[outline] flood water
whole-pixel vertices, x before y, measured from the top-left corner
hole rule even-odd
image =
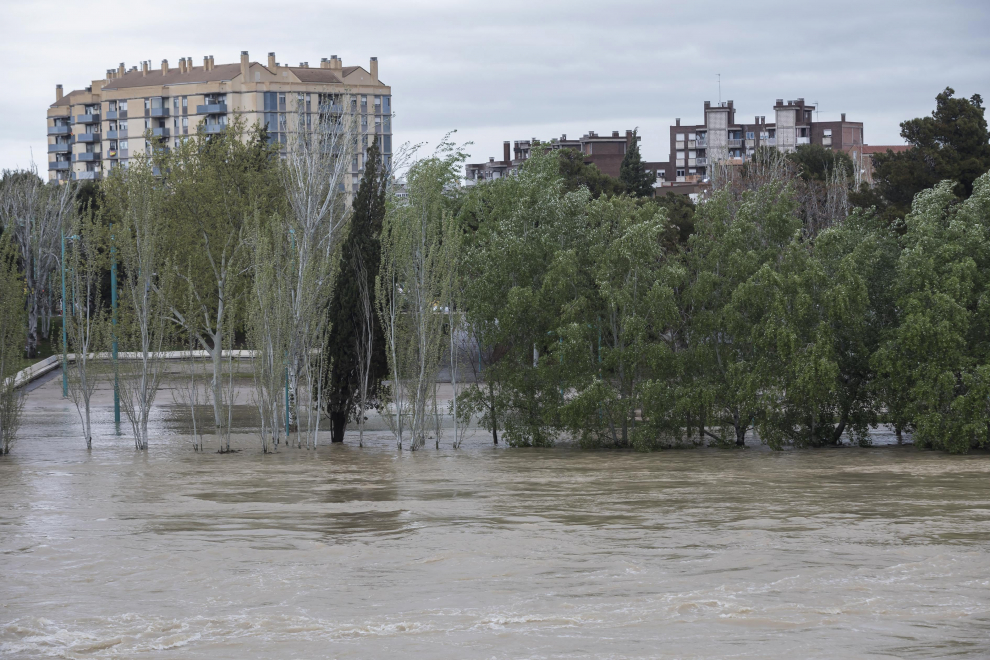
[[[396,453],[387,434],[375,431],[364,449],[350,436],[346,445],[262,455],[250,433],[235,437],[236,454],[194,453],[180,431],[179,415],[163,406],[149,452],[135,452],[129,436],[115,436],[105,407],[99,411],[94,449],[86,452],[72,405],[60,401],[50,383],[31,394],[23,439],[0,464],[0,653],[3,657],[346,658],[684,658],[987,657],[990,653],[990,455],[951,456],[901,447],[772,452],[755,447],[740,451],[690,450],[650,454],[494,448],[478,433],[462,448]]]

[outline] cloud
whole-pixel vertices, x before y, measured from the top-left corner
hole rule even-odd
[[[740,118],[772,114],[773,99],[801,97],[820,104],[821,119],[837,118],[840,112],[864,122],[867,143],[900,144],[898,122],[932,111],[935,94],[948,85],[961,94],[986,93],[990,77],[990,14],[984,2],[839,1],[823,3],[709,1],[702,3],[627,0],[608,3],[580,1],[472,3],[461,0],[360,3],[221,1],[207,3],[177,0],[168,5],[110,0],[95,4],[86,18],[59,2],[5,2],[5,19],[0,30],[0,55],[8,65],[7,93],[0,102],[0,167],[24,166],[32,153],[43,168],[46,159],[45,114],[58,82],[68,90],[83,87],[123,60],[127,65],[214,54],[217,62],[235,62],[245,48],[257,62],[274,50],[281,62],[315,61],[337,53],[348,66],[380,57],[380,77],[393,88],[396,141],[438,141],[448,130],[457,129],[458,141],[472,141],[472,161],[501,155],[501,141],[640,128],[645,158],[659,161],[668,155],[666,126],[677,116],[687,123],[700,123],[704,100],[718,100],[717,74],[721,74],[721,98],[734,100]]]

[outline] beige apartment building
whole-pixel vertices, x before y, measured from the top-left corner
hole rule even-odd
[[[242,117],[248,126],[259,124],[267,127],[270,140],[286,143],[287,113],[296,113],[301,102],[305,113],[319,113],[321,108],[352,115],[359,137],[359,147],[352,156],[351,173],[346,184],[350,192],[356,189],[362,174],[367,148],[375,139],[388,162],[392,153],[392,102],[390,88],[379,80],[377,58],[371,57],[369,67],[345,66],[336,55],[323,59],[318,67],[310,67],[307,61],[293,67],[276,62],[275,53],[269,53],[267,63],[251,62],[247,51],[242,51],[239,63],[215,65],[213,56],[204,57],[202,66],[194,66],[191,57],[180,58],[174,68],[164,59],[159,68],[151,69],[149,61],[127,69],[123,63],[86,88],[63,94],[62,85],[56,85],[56,99],[47,112],[49,168],[50,180],[98,180],[113,167],[124,166],[133,155],[151,152],[144,135],[150,130],[153,139],[174,147],[186,136],[195,135],[200,126],[208,134],[221,132],[234,116]]]

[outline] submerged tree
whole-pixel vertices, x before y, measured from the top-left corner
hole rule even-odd
[[[306,406],[306,446],[316,448],[322,407],[322,367],[318,360],[323,359],[328,317],[326,311],[333,297],[340,246],[349,215],[344,180],[357,139],[354,127],[354,117],[342,112],[339,100],[327,99],[315,116],[306,115],[302,100],[297,100],[297,110],[287,146],[285,160],[280,170],[282,186],[289,210],[285,215],[285,230],[292,249],[292,269],[289,276],[292,331],[288,365],[290,426],[297,426],[300,380],[304,379],[309,394]]]
[[[18,388],[14,378],[24,364],[23,349],[25,318],[24,308],[25,304],[24,281],[17,268],[17,249],[9,232],[0,233],[0,456],[8,454],[13,446],[20,424],[23,401],[23,391]]]
[[[25,282],[27,302],[27,318],[25,348],[26,356],[32,359],[37,356],[38,322],[45,300],[51,297],[52,276],[57,265],[60,237],[64,223],[74,212],[74,190],[72,185],[53,182],[45,185],[38,176],[36,169],[18,171],[4,171],[0,184],[0,225],[5,233],[10,233],[18,249],[20,266]]]
[[[326,406],[330,419],[332,442],[343,442],[346,425],[351,416],[356,416],[360,430],[359,444],[363,444],[364,416],[369,404],[369,393],[377,389],[376,384],[387,372],[383,333],[376,310],[374,283],[380,264],[380,239],[385,215],[389,172],[383,161],[376,141],[368,149],[363,178],[353,203],[347,238],[343,245],[340,269],[329,311],[330,326],[325,349],[329,357],[326,374]]]
[[[91,398],[100,378],[101,356],[92,354],[104,349],[107,332],[107,320],[101,294],[101,280],[106,268],[107,242],[105,229],[88,210],[68,225],[72,235],[66,250],[66,262],[63,266],[67,274],[67,301],[63,301],[63,321],[68,344],[65,349],[73,354],[72,366],[67,365],[69,394],[79,414],[87,449],[92,449]]]
[[[409,197],[405,202],[391,201],[385,219],[381,242],[381,266],[376,285],[377,306],[385,335],[391,379],[392,404],[394,408],[393,429],[400,450],[408,427],[410,449],[422,449],[429,433],[433,431],[439,444],[439,412],[436,399],[436,380],[443,351],[444,313],[441,307],[448,297],[451,270],[455,267],[457,255],[452,241],[445,241],[453,223],[457,222],[454,205],[463,155],[446,139],[433,156],[416,162],[408,171],[406,189]]]
[[[152,408],[165,372],[165,355],[171,331],[167,316],[171,307],[166,297],[170,267],[167,261],[167,225],[165,221],[165,186],[153,173],[151,161],[134,158],[128,168],[115,168],[105,183],[107,210],[113,223],[123,290],[118,328],[119,343],[131,356],[117,363],[121,405],[132,427],[136,450],[148,449],[148,425]]]

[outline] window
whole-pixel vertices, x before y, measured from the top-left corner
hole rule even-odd
[[[385,153],[391,153],[391,135],[383,135],[383,147],[382,151]]]
[[[676,151],[676,158],[681,159],[685,158],[684,157],[684,154],[685,152],[681,150],[677,150],[679,151]]]
[[[117,102],[113,100],[112,100],[108,102],[108,111],[116,111],[117,109]]]
[[[754,132],[747,132],[746,134],[746,138],[747,140],[751,140],[755,139],[755,137]]]
[[[150,99],[150,107],[153,109],[159,109],[163,107],[163,101],[162,97],[154,97]]]
[[[123,121],[118,121],[118,130],[123,133],[126,133],[127,129],[128,122],[125,120],[121,120]]]
[[[173,109],[176,111],[180,110],[179,109],[180,99],[179,97],[175,97],[174,99],[173,97]]]
[[[386,115],[384,116],[383,127],[384,133],[390,133],[391,131],[390,116]]]
[[[179,127],[179,120],[177,117],[173,119],[173,128],[178,129]]]
[[[149,119],[145,119],[144,122],[144,126],[145,130],[147,130],[151,128],[151,122]]]
[[[127,150],[128,148],[128,141],[126,140],[122,140],[118,142],[118,145],[120,150]]]
[[[695,157],[696,159],[696,151],[692,150],[688,152],[688,158],[694,159]]]
[[[683,169],[677,169],[676,172],[676,176],[679,177],[683,177],[685,174],[685,170]]]
[[[378,135],[382,132],[382,117],[376,115],[375,120],[375,131]]]
[[[824,129],[823,133],[824,137],[829,137],[829,139],[832,135],[832,129]]]
[[[184,96],[183,96],[181,100],[183,110],[186,110],[188,106],[188,98]]]
[[[383,113],[390,114],[391,111],[390,106],[390,96],[382,96],[383,104]]]
[[[189,124],[189,120],[188,117],[183,117],[182,120],[182,127],[187,128]]]
[[[180,145],[180,141],[178,137],[177,137],[175,138],[174,139],[174,148],[178,149]]]
[[[685,134],[676,134],[676,141],[679,142],[683,142],[685,138]]]
[[[151,105],[150,99],[146,99],[148,98],[144,99],[144,106],[145,110],[146,110],[150,109]]]
[[[688,174],[690,175],[694,175],[697,173],[695,168],[691,168],[688,170]]]
[[[694,133],[689,133],[688,135],[688,139],[691,140],[696,140],[696,134]]]
[[[119,110],[122,111],[126,111],[127,109],[127,101],[125,100],[121,100],[123,101],[119,101],[118,106]]]
[[[286,97],[285,93],[279,93],[278,98],[279,110],[284,112],[286,109]]]

